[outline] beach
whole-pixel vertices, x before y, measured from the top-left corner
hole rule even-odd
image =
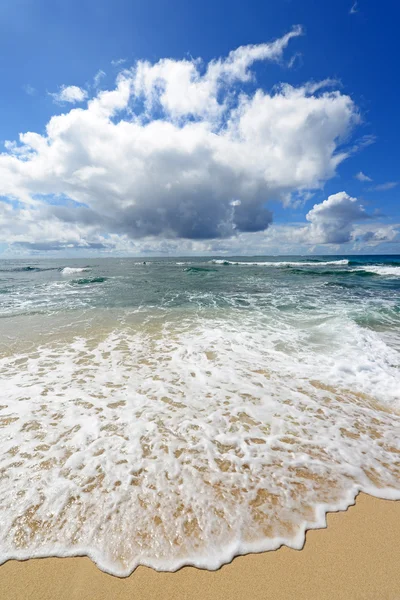
[[[61,2],[19,0],[0,9],[5,64],[0,162],[0,600],[400,600],[400,177],[398,173],[398,85],[390,65],[396,63],[396,20],[388,9],[376,11],[373,1],[340,3],[288,2],[139,2],[100,0]]]
[[[352,258],[339,256],[308,259],[262,257],[244,260],[237,258],[157,259],[140,262],[134,259],[98,259],[94,261],[4,261],[0,263],[1,321],[0,371],[3,377],[0,398],[0,562],[55,557],[66,560],[87,555],[100,571],[124,578],[143,566],[168,573],[189,565],[214,572],[240,555],[263,553],[287,546],[295,558],[304,544],[305,531],[324,527],[326,513],[348,509],[359,492],[391,501],[400,499],[399,431],[400,427],[400,323],[398,301],[400,262],[392,257]],[[351,548],[361,537],[357,534],[337,546]],[[378,513],[370,509],[363,518],[368,523]],[[253,560],[274,561],[274,552]],[[314,539],[329,539],[329,530]],[[265,572],[280,571],[273,563]],[[344,522],[348,515],[339,515],[338,523]],[[363,543],[372,553],[373,543]]]
[[[138,2],[99,0],[61,2],[19,0],[0,9],[3,55],[8,57],[4,71],[2,150],[0,157],[0,600],[400,600],[400,228],[396,77],[396,20],[388,9],[376,11],[373,1],[340,3],[290,2]]]
[[[173,598],[177,600],[220,600],[224,599],[283,600],[398,600],[400,593],[399,549],[400,529],[400,502],[380,500],[360,493],[355,504],[345,512],[327,514],[327,529],[308,531],[304,548],[300,551],[285,548],[275,551],[238,557],[217,571],[208,571],[185,567],[174,573],[160,573],[145,567],[138,567],[131,576],[122,579],[103,573],[86,557],[62,559],[53,558],[29,560],[24,562],[10,561],[0,567],[0,597],[9,600],[127,600],[161,600]]]

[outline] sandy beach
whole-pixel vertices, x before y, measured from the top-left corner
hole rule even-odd
[[[129,578],[121,579],[103,573],[87,558],[58,559],[54,558],[31,560],[25,562],[9,561],[0,568],[0,598],[10,600],[123,600],[127,599],[144,600],[172,599],[177,600],[263,599],[280,600],[340,600],[400,600],[399,542],[400,536],[400,502],[379,500],[361,493],[355,505],[344,512],[328,514],[328,529],[308,531],[304,548],[300,552],[283,547],[278,551],[239,557],[215,572],[202,571],[188,566],[175,573],[159,573],[140,566]]]
[[[397,23],[398,3],[349,0],[345,2],[233,1],[15,0],[0,4],[2,64],[0,180],[0,600],[400,600],[400,246],[399,101]]]

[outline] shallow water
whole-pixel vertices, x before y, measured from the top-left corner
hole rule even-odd
[[[305,527],[323,526],[326,509],[346,508],[360,489],[383,498],[400,498],[400,257],[234,258],[127,259],[0,261],[0,503],[1,509],[0,560],[36,556],[89,554],[103,570],[125,576],[140,563],[171,571],[186,563],[215,569],[238,553],[276,548],[283,543],[298,548],[303,544]]]

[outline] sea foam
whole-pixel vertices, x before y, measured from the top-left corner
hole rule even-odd
[[[358,270],[359,271],[365,271],[379,275],[390,277],[400,277],[400,266],[371,265],[366,265],[355,269],[351,269],[354,271]]]
[[[237,554],[274,549],[282,544],[301,549],[306,529],[325,526],[325,511],[347,508],[360,489],[380,497],[400,499],[399,452],[400,355],[384,341],[378,332],[362,329],[343,313],[326,319],[305,313],[292,320],[278,310],[261,328],[259,313],[216,313],[212,316],[148,315],[136,324],[107,330],[103,321],[84,333],[68,329],[55,339],[1,358],[2,388],[0,455],[0,504],[2,517],[0,561],[50,555],[69,556],[87,554],[104,570],[119,576],[126,576],[139,564],[172,571],[187,563],[214,570]]]
[[[225,265],[246,266],[254,266],[277,267],[295,267],[310,266],[314,267],[327,266],[343,266],[348,265],[349,261],[346,259],[341,260],[325,261],[260,261],[256,262],[246,261],[233,261],[221,259],[213,259],[211,262],[215,264]]]
[[[90,267],[64,267],[61,271],[62,274],[65,275],[71,275],[91,270]]]

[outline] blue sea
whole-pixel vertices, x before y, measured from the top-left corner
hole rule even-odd
[[[326,511],[347,509],[360,490],[381,498],[400,498],[400,256],[122,258],[0,260],[0,563],[11,558],[88,555],[105,571],[124,577],[141,563],[159,570],[175,570],[186,563],[214,570],[237,554],[277,549],[281,544],[301,549],[306,529],[324,526]]]

